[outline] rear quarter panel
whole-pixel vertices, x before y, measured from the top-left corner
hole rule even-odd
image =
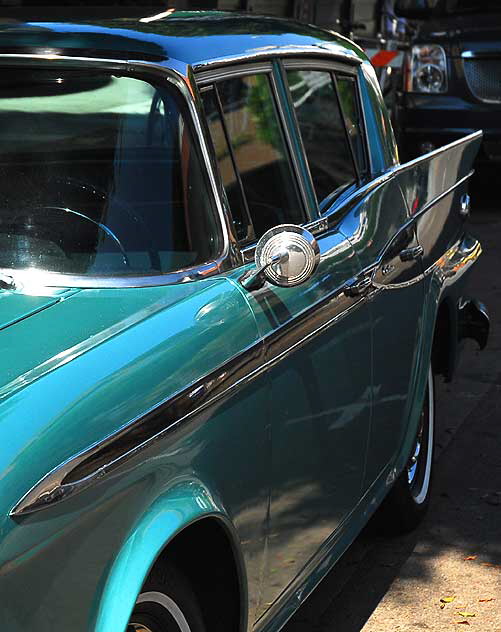
[[[467,296],[469,271],[482,252],[480,243],[468,233],[467,218],[460,213],[461,199],[467,194],[469,179],[473,172],[473,164],[482,140],[482,132],[477,132],[444,148],[404,165],[396,174],[407,203],[411,220],[415,223],[418,240],[424,251],[422,259],[425,300],[423,308],[423,328],[413,400],[414,404],[410,414],[409,428],[396,469],[402,469],[405,465],[415,433],[426,386],[427,371],[431,360],[437,316],[441,305],[447,304],[450,316],[449,331],[452,362],[457,360],[457,309],[462,298]]]

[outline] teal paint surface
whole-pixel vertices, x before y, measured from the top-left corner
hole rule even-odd
[[[60,298],[47,296],[32,296],[6,291],[0,291],[0,312],[1,316],[0,329],[4,329],[24,319],[57,303]]]
[[[94,629],[98,632],[113,632],[117,629],[125,629],[131,613],[133,603],[130,599],[122,601],[117,598],[117,594],[138,595],[143,582],[160,551],[164,548],[167,534],[172,535],[203,517],[214,519],[221,516],[226,517],[221,507],[217,505],[210,493],[198,481],[187,481],[177,485],[168,493],[158,498],[141,517],[139,522],[132,529],[113,564],[99,608]]]
[[[277,18],[208,11],[183,12],[178,11],[163,19],[148,23],[127,19],[105,20],[86,24],[43,22],[1,26],[0,34],[4,47],[51,48],[74,50],[92,50],[104,53],[109,51],[128,58],[154,60],[176,59],[192,65],[217,57],[230,57],[243,54],[251,55],[267,46],[312,46],[325,45],[328,53],[330,45],[334,49],[351,51],[356,58],[367,59],[359,47],[345,38],[332,32],[304,24]]]
[[[200,479],[213,482],[213,491],[221,484],[234,524],[238,524],[242,501],[247,507],[254,495],[257,506],[252,524],[241,527],[259,541],[263,539],[267,492],[266,458],[256,469],[256,465],[269,450],[265,416],[254,417],[253,410],[264,410],[266,385],[256,385],[239,394],[239,403],[248,399],[248,419],[234,411],[236,400],[225,414],[223,405],[213,422],[190,425],[191,434],[172,449],[176,455],[182,454],[181,462],[176,468],[164,443],[157,459],[147,453],[137,460],[132,478],[125,476],[118,488],[114,478],[55,509],[22,519],[17,524],[7,514],[20,497],[52,468],[108,435],[243,350],[258,339],[254,318],[240,292],[222,279],[161,288],[83,291],[66,301],[31,317],[32,336],[50,330],[53,334],[34,352],[24,334],[27,320],[0,332],[0,345],[9,352],[3,355],[3,395],[0,405],[2,448],[0,452],[1,494],[0,612],[14,629],[25,630],[38,625],[40,613],[20,607],[21,585],[38,586],[40,578],[40,559],[61,561],[54,569],[54,590],[47,574],[37,598],[42,608],[57,603],[57,585],[68,577],[85,577],[77,601],[68,603],[68,612],[59,611],[60,620],[71,630],[87,629],[89,613],[100,600],[97,592],[106,577],[108,563],[119,553],[121,541],[160,491],[200,469]],[[219,464],[231,436],[236,447],[244,436],[246,459],[233,469],[241,483],[236,487]],[[28,356],[35,358],[33,373],[27,372]],[[171,535],[166,524],[164,544]],[[249,472],[239,475],[239,466]]]

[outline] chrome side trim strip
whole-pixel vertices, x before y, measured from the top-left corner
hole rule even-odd
[[[421,217],[429,211],[438,203],[443,199],[455,191],[459,187],[471,178],[475,174],[473,170],[442,193],[425,205],[417,212],[408,219],[391,238],[382,249],[377,259],[372,263],[361,271],[361,274],[372,274],[381,265],[387,251],[391,246],[395,239],[403,232],[409,229]],[[407,285],[411,285],[423,278],[420,274],[420,276],[403,284],[389,284],[381,285],[377,284],[377,287],[392,289],[391,288],[403,287]]]
[[[39,54],[0,54],[0,66],[5,65],[40,66],[60,64],[70,68],[79,68],[85,65],[91,65],[104,70],[155,76],[174,85],[181,93],[188,107],[195,133],[209,180],[223,243],[220,255],[213,261],[157,276],[113,277],[67,275],[44,271],[1,269],[0,274],[6,274],[26,285],[36,284],[47,287],[106,288],[119,288],[160,286],[206,278],[228,268],[231,238],[219,190],[210,157],[210,153],[197,109],[196,99],[189,81],[186,65],[173,59],[160,63],[140,61],[58,55],[57,51],[47,50]]]
[[[474,170],[471,170],[469,173],[454,184],[435,198],[425,205],[416,213],[412,217],[413,220],[420,217],[426,213],[434,206],[446,197],[452,193],[463,184],[471,178],[475,174]]]
[[[262,355],[262,341],[246,350],[238,357],[203,379],[191,385],[186,389],[167,399],[125,425],[121,429],[56,467],[32,488],[10,512],[12,518],[35,512],[56,504],[88,488],[149,445],[208,407],[217,403],[219,399],[243,380],[235,378],[239,371],[250,363],[256,363]],[[233,385],[218,393],[221,384],[229,380],[231,375],[234,380]]]
[[[204,412],[208,412],[235,392],[258,377],[359,307],[366,299],[362,298],[355,301],[344,296],[342,288],[337,288],[323,300],[306,309],[296,317],[266,337],[261,339],[209,374],[127,423],[114,433],[56,467],[31,488],[10,512],[10,517],[18,517],[50,507],[90,487],[155,442],[191,421],[195,421]]]

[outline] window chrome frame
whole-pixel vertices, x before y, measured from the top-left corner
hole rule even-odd
[[[296,184],[299,200],[303,207],[304,221],[300,226],[306,227],[319,218],[310,205],[306,184],[302,175],[299,159],[293,143],[292,132],[288,124],[277,83],[276,70],[276,59],[270,59],[268,52],[264,61],[245,63],[230,63],[207,70],[203,65],[202,69],[195,73],[195,79],[197,86],[200,91],[221,81],[238,77],[260,74],[265,74],[269,76],[271,94],[284,141],[286,151],[290,160],[291,174]],[[242,258],[236,267],[254,260],[254,254],[258,239],[251,243],[238,245]],[[212,142],[210,142],[211,154],[215,165],[217,165],[217,160]],[[238,239],[234,233],[233,222],[231,224],[232,235],[238,244]],[[204,117],[205,125],[208,125]]]
[[[342,75],[346,75],[355,79],[356,93],[356,97],[358,112],[361,123],[360,131],[363,145],[365,161],[365,171],[360,173],[360,186],[362,186],[366,181],[372,177],[372,168],[369,142],[367,131],[367,126],[360,82],[361,82],[360,73],[347,73],[345,69],[339,72]],[[336,85],[338,80],[338,76],[336,76]],[[360,171],[359,167],[356,168]],[[352,144],[351,138],[350,143]]]
[[[201,154],[202,166],[207,173],[215,214],[215,221],[222,239],[220,253],[212,260],[160,275],[115,276],[111,275],[77,275],[60,273],[39,269],[0,268],[0,274],[11,277],[20,291],[26,286],[33,288],[41,287],[110,288],[130,288],[162,286],[204,279],[233,268],[237,258],[233,236],[230,229],[230,221],[222,203],[221,192],[212,164],[208,142],[202,120],[202,107],[187,65],[174,59],[163,62],[154,62],[62,55],[55,50],[46,50],[36,54],[0,54],[0,68],[13,66],[48,67],[53,68],[55,64],[68,68],[95,68],[148,81],[149,79],[171,84],[180,92],[185,101],[194,131],[193,135]]]
[[[356,178],[352,184],[361,187],[372,177],[372,170],[367,133],[367,128],[361,93],[359,66],[336,60],[321,59],[305,56],[299,59],[289,58],[280,61],[285,82],[287,70],[308,70],[329,72],[332,79],[335,95],[341,117],[350,155],[352,160]],[[367,163],[366,168],[365,181],[362,177],[356,159],[352,142],[349,136],[337,84],[337,78],[339,74],[355,78],[357,103],[362,124],[361,134]],[[321,209],[321,203],[318,199],[312,177],[308,159],[299,126],[296,113],[294,109],[295,130],[298,135],[301,148],[309,178],[308,185],[311,189],[313,197],[316,201],[316,212],[318,217],[322,217],[331,210],[336,203],[335,199],[325,207]],[[334,190],[326,199],[333,196]],[[293,107],[291,102],[290,107]]]

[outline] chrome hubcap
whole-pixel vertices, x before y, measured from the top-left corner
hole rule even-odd
[[[424,410],[421,415],[421,419],[420,426],[416,440],[415,446],[411,457],[408,462],[407,469],[408,480],[409,486],[412,486],[416,478],[419,462],[419,458],[422,451],[422,445],[424,429]]]
[[[420,419],[419,426],[414,446],[406,468],[408,485],[412,496],[414,500],[418,505],[425,501],[428,495],[430,480],[433,455],[434,417],[434,388],[433,375],[430,368],[428,379],[428,384],[422,409]]]

